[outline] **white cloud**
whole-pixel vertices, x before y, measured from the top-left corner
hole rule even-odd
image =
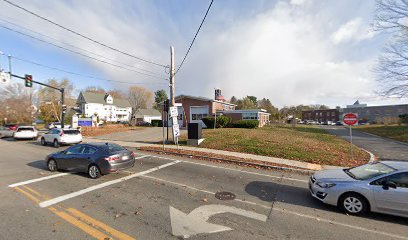
[[[344,43],[348,42],[353,41],[357,42],[372,38],[375,34],[375,32],[370,29],[367,24],[363,23],[362,19],[360,18],[356,18],[354,19],[349,21],[343,25],[336,31],[332,34],[331,38],[332,40],[335,44]]]

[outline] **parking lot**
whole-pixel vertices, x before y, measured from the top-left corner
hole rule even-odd
[[[405,218],[376,214],[360,217],[349,216],[339,212],[336,208],[324,205],[310,197],[307,187],[309,176],[295,173],[255,169],[178,157],[136,151],[137,162],[134,167],[121,172],[107,175],[95,180],[91,179],[85,174],[62,172],[52,173],[46,170],[43,160],[46,155],[58,150],[48,146],[44,147],[35,141],[17,141],[5,139],[0,141],[1,156],[0,161],[1,196],[0,209],[2,239],[184,239],[312,239],[408,239],[408,225]]]

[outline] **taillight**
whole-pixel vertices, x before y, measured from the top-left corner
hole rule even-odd
[[[64,132],[62,130],[59,136],[64,136]]]
[[[120,159],[120,157],[118,156],[108,156],[110,157],[105,157],[104,160],[112,162],[113,161],[121,160]]]
[[[135,156],[135,153],[132,151],[130,151],[130,156],[133,157]]]

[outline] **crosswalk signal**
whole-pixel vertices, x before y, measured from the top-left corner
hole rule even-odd
[[[26,74],[25,77],[25,87],[32,87],[33,83],[32,82],[32,75],[30,75]]]
[[[62,105],[62,109],[63,113],[66,113],[67,107],[66,105]]]

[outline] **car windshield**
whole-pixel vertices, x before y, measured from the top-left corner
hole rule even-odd
[[[369,179],[386,174],[396,171],[397,170],[385,164],[379,162],[377,163],[371,163],[356,167],[348,169],[345,170],[346,173],[352,177],[359,180],[365,180]]]

